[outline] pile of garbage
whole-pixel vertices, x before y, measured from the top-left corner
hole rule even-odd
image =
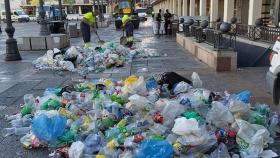
[[[137,54],[142,57],[146,57],[151,55],[142,48],[141,47],[133,49],[130,49],[116,43],[112,42],[105,42],[102,46],[94,48],[85,49],[80,47],[75,47],[73,46],[64,52],[58,49],[48,50],[46,54],[32,62],[36,69],[43,70],[65,70],[79,73],[80,75],[84,75],[90,72],[94,72],[96,73],[101,72],[112,67],[120,67],[124,66],[125,62],[131,62],[132,60]]]
[[[81,82],[61,88],[47,88],[42,97],[35,97],[31,94],[25,94],[24,103],[19,113],[6,117],[12,126],[3,130],[4,136],[14,135],[25,135],[19,140],[25,149],[48,148],[53,151],[49,156],[56,158],[68,157],[72,158],[111,157],[130,158],[134,157],[141,158],[151,157],[158,158],[181,157],[233,158],[244,157],[248,158],[265,157],[277,157],[277,154],[268,146],[277,138],[279,130],[279,115],[271,110],[268,105],[262,104],[251,106],[250,101],[251,92],[245,91],[235,94],[221,93],[215,92],[202,88],[202,82],[197,73],[193,73],[191,81],[175,73],[171,72],[144,79],[144,77],[130,76],[125,81],[116,81],[109,79],[103,79]]]

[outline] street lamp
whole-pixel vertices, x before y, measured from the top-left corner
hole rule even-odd
[[[40,18],[40,30],[39,35],[42,36],[46,36],[50,35],[50,32],[48,28],[48,21],[45,19],[46,13],[44,9],[44,5],[43,7],[44,3],[43,0],[39,0],[40,8],[39,14]]]
[[[62,4],[61,0],[58,0],[59,4],[60,20],[60,33],[65,33],[64,25],[62,11]]]
[[[6,17],[7,25],[5,29],[6,32],[8,36],[8,39],[6,41],[6,55],[5,60],[8,61],[13,61],[20,60],[22,59],[19,53],[19,51],[17,45],[17,41],[13,37],[15,30],[15,29],[12,25],[11,15],[10,4],[9,0],[5,0],[5,7]]]

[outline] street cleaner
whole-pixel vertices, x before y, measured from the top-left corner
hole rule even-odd
[[[134,26],[129,16],[128,15],[124,15],[122,18],[123,27],[126,33],[127,42],[126,46],[130,48],[131,46],[132,48],[134,38],[133,35]]]
[[[88,48],[90,47],[91,35],[91,26],[94,30],[92,31],[96,32],[97,27],[96,26],[96,15],[98,15],[98,11],[96,9],[94,12],[92,11],[86,13],[83,18],[80,24],[80,26],[84,42],[84,48]]]

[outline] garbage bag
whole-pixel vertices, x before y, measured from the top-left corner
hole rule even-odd
[[[206,116],[206,121],[213,124],[217,127],[221,127],[222,128],[228,124],[228,123],[232,123],[234,122],[234,118],[232,114],[226,106],[224,106],[221,102],[217,102],[216,101],[212,102],[212,107],[209,111]]]
[[[65,55],[64,60],[67,61],[75,62],[77,58],[77,57],[79,54],[78,49],[77,51],[76,47],[73,46],[69,48],[65,53]]]
[[[134,88],[133,89],[134,93],[138,94],[143,96],[147,94],[147,90],[145,81],[143,76],[140,76],[136,83],[135,84]]]
[[[79,141],[72,143],[72,144],[68,151],[69,157],[70,158],[82,158],[83,152],[85,145],[80,141]]]
[[[251,124],[248,122],[240,119],[236,119],[236,122],[239,128],[236,139],[237,143],[241,149],[241,150],[245,151],[247,155],[249,155],[253,157],[259,157],[260,155],[263,151],[263,149],[267,144],[268,143],[270,134],[269,133],[267,129],[263,126],[255,124]]]
[[[250,102],[251,92],[249,91],[243,91],[238,94],[237,95],[240,101],[241,101],[248,104]]]
[[[174,89],[173,91],[177,96],[180,92],[181,93],[187,92],[190,88],[192,88],[189,84],[183,81],[182,81],[178,83]]]
[[[89,154],[91,155],[97,152],[101,149],[102,149],[103,146],[102,145],[101,137],[99,135],[95,134],[92,134],[88,135],[84,142],[85,146],[84,150],[85,154]]]
[[[188,145],[195,146],[202,144],[205,144],[207,141],[206,131],[200,128],[197,120],[193,118],[189,119],[184,118],[186,117],[180,117],[182,118],[177,118],[175,121],[174,127],[172,128],[172,132],[180,136],[177,140],[179,142],[184,145]]]
[[[137,153],[136,158],[145,158],[149,157],[154,158],[170,158],[172,154],[174,151],[172,145],[170,145],[167,141],[163,140],[144,140],[143,142],[142,140],[140,147],[140,151]]]
[[[193,72],[192,77],[191,75],[193,87],[197,88],[201,88],[202,86],[202,81],[200,79],[199,75],[195,72]]]
[[[229,155],[228,150],[225,144],[223,143],[221,143],[215,151],[210,154],[209,158],[231,158],[230,153]]]
[[[174,122],[174,119],[178,116],[182,114],[182,112],[186,110],[186,107],[180,104],[175,101],[169,101],[165,107],[164,108],[162,112],[162,114],[164,121],[164,125],[170,127],[172,127]]]
[[[126,104],[126,107],[127,109],[133,111],[131,112],[136,112],[141,109],[144,109],[149,103],[149,102],[146,97],[143,97],[137,94],[135,94],[131,96],[127,99],[130,101],[130,104]]]
[[[168,72],[164,73],[158,76],[155,76],[155,78],[157,81],[159,85],[168,84],[169,91],[170,90],[171,90],[175,84],[180,82],[183,81],[189,84],[191,84],[193,83],[189,80],[185,78],[174,72]]]
[[[174,127],[172,128],[172,132],[178,135],[182,136],[187,135],[194,134],[194,135],[200,132],[199,126],[197,120],[193,118],[189,119],[183,118],[185,117],[179,117],[181,118],[177,118],[175,121]]]
[[[32,131],[35,135],[37,137],[41,140],[49,142],[54,141],[60,136],[63,134],[66,126],[66,119],[63,117],[59,115],[57,115],[52,118],[49,118],[45,115],[43,114],[33,120],[32,123]]]

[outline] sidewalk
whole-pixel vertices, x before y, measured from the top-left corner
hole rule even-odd
[[[140,25],[140,29],[135,31],[135,42],[149,51],[155,51],[160,53],[162,57],[146,58],[140,58],[134,59],[132,63],[122,68],[114,68],[99,74],[91,74],[87,77],[94,80],[94,78],[107,77],[117,79],[123,79],[132,74],[149,76],[158,73],[170,71],[174,71],[189,79],[193,71],[199,74],[203,82],[203,87],[208,89],[222,92],[226,90],[232,93],[244,90],[250,90],[253,94],[252,102],[260,102],[272,105],[271,95],[267,93],[268,90],[265,86],[265,74],[268,68],[247,68],[234,72],[227,72],[217,73],[211,69],[205,64],[196,59],[189,53],[179,46],[174,39],[168,36],[163,36],[157,37],[153,36],[152,31],[151,20]],[[15,62],[7,62],[3,61],[5,55],[1,55],[0,66],[0,116],[7,114],[11,114],[18,111],[21,103],[23,103],[23,95],[31,92],[35,96],[41,96],[45,88],[52,87],[57,87],[66,85],[73,80],[71,79],[79,76],[69,72],[35,71],[31,63],[36,58],[44,54],[46,52],[20,52],[24,60]],[[48,157],[48,151],[43,149],[35,150],[27,150],[23,149],[19,141],[20,137],[13,136],[4,138],[0,135],[0,157],[10,158],[21,157],[27,158],[34,157]],[[100,36],[104,41],[114,39],[114,41],[118,41],[123,32],[120,31],[116,32],[113,24],[109,28],[103,29],[99,29]],[[8,123],[1,116],[0,121],[0,129],[9,127]],[[81,38],[71,39],[71,45],[80,45],[83,43]],[[93,39],[97,38],[93,34]],[[143,68],[148,71],[143,72]]]

